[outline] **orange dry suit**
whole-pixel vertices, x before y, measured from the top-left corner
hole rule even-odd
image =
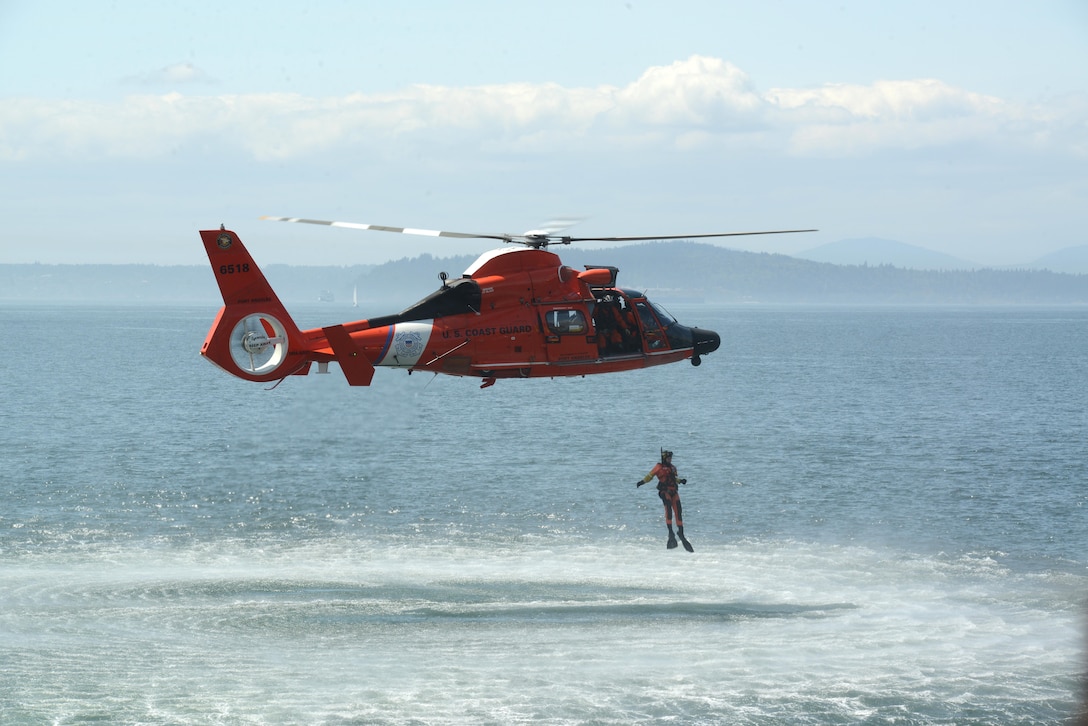
[[[656,476],[658,480],[657,488],[659,496],[664,504],[666,524],[672,527],[674,511],[676,526],[683,528],[682,513],[682,507],[678,492],[677,468],[670,463],[658,463],[644,479],[645,482]]]

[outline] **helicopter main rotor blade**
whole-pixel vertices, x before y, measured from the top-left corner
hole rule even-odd
[[[638,241],[684,239],[707,238],[756,235],[812,232],[819,231],[815,229],[803,229],[801,230],[787,230],[717,233],[711,233],[684,235],[661,235],[639,236],[599,237],[565,237],[561,238],[563,242],[595,241]]]
[[[549,220],[542,224],[540,228],[526,232],[517,237],[544,237],[555,238],[560,236],[558,233],[586,220],[586,217],[561,217]]]
[[[547,223],[543,229],[534,230],[521,234],[485,234],[419,229],[338,221],[319,220],[304,218],[261,216],[261,220],[312,224],[361,230],[368,230],[425,236],[470,239],[492,239],[504,242],[521,244],[536,248],[546,247],[550,244],[559,244],[568,245],[573,242],[590,241],[613,242],[708,238],[810,232],[819,231],[813,229],[691,234],[683,235],[610,236],[604,237],[573,237],[554,234],[581,220],[577,218],[554,220]]]
[[[444,237],[474,239],[494,239],[504,241],[512,240],[512,235],[483,234],[467,233],[376,225],[339,221],[331,221],[300,218],[261,216],[261,220],[311,224],[345,228],[363,230],[368,230],[436,237]]]

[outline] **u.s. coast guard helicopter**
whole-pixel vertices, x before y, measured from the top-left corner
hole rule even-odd
[[[564,265],[547,246],[582,241],[625,241],[704,238],[814,231],[798,230],[631,237],[574,237],[558,235],[567,224],[519,234],[475,234],[296,218],[264,217],[271,220],[430,236],[492,239],[513,245],[484,253],[457,279],[442,278],[441,288],[399,313],[300,331],[235,232],[222,228],[200,233],[224,301],[200,352],[217,366],[240,378],[257,382],[280,381],[290,375],[306,375],[315,363],[319,372],[327,372],[329,362],[337,361],[350,386],[369,386],[377,366],[481,378],[484,388],[503,378],[578,376],[625,371],[690,359],[694,366],[721,344],[717,332],[683,325],[639,291],[617,287],[615,267],[589,267],[581,272]]]

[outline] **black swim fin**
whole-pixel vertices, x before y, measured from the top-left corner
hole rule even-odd
[[[682,525],[677,529],[677,533],[685,549],[689,552],[694,552],[693,548],[689,541],[685,538]]]

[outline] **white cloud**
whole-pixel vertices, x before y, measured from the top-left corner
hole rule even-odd
[[[749,125],[766,111],[767,103],[755,90],[747,75],[733,65],[718,59],[695,56],[687,60],[649,69],[635,82],[616,93],[616,104],[622,118],[629,123],[700,128],[729,129]]]
[[[967,115],[982,111],[997,111],[1002,105],[1000,99],[962,91],[932,78],[907,81],[879,81],[870,86],[831,84],[815,89],[774,89],[766,94],[767,98],[781,109],[840,110],[855,118],[882,119],[922,119],[952,115]]]
[[[869,86],[833,84],[814,89],[774,89],[765,95],[781,112],[783,124],[790,128],[790,147],[795,153],[825,155],[854,155],[880,149],[914,149],[966,142],[1022,143],[1017,137],[1016,126],[1023,122],[1046,124],[1043,118],[1032,119],[1026,109],[995,97],[964,91],[932,79],[904,81],[879,81]]]
[[[470,87],[412,86],[395,93],[321,98],[290,94],[203,95],[134,95],[117,102],[0,99],[0,162],[63,157],[88,160],[161,158],[180,153],[242,153],[261,161],[301,158],[316,154],[399,154],[410,148],[435,153],[532,153],[747,150],[763,154],[848,157],[884,150],[911,150],[965,142],[994,144],[999,147],[1059,147],[1070,153],[1086,154],[1085,104],[1029,108],[931,80],[880,81],[871,85],[833,85],[804,89],[775,88],[762,94],[743,71],[720,59],[696,56],[667,66],[653,67],[625,87],[565,88],[555,84],[511,84]],[[207,78],[199,69],[182,62],[155,73],[158,80],[186,83]]]

